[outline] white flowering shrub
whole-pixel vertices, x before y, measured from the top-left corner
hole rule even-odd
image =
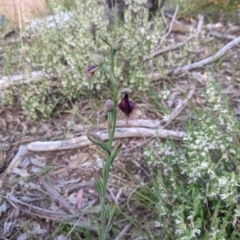
[[[101,33],[105,35],[109,42],[114,42],[122,36],[124,42],[123,47],[117,56],[116,71],[120,87],[123,82],[133,89],[141,90],[148,88],[148,71],[146,62],[151,52],[157,44],[162,28],[162,22],[159,15],[150,23],[148,20],[148,10],[144,5],[146,1],[128,0],[125,1],[124,21],[110,26],[106,7],[103,3],[92,0],[87,1],[76,1],[76,8],[70,12],[70,19],[66,21],[60,21],[55,28],[44,26],[39,27],[33,34],[33,40],[26,48],[26,60],[31,67],[36,70],[43,70],[47,75],[44,81],[48,88],[47,92],[43,90],[35,91],[27,91],[22,100],[22,105],[24,109],[34,117],[36,110],[47,116],[53,109],[58,101],[64,102],[64,99],[77,99],[87,94],[94,94],[107,88],[106,79],[101,75],[100,71],[95,74],[94,78],[90,79],[86,77],[86,69],[91,61],[91,57],[92,51],[103,55],[107,50],[108,46],[101,45],[97,35]],[[53,8],[55,14],[66,14],[59,6]]]
[[[154,171],[153,177],[157,176],[154,180],[153,191],[157,198],[156,207],[159,217],[156,221],[156,226],[161,227],[165,231],[166,239],[180,239],[184,240],[197,239],[237,239],[240,237],[239,226],[240,215],[239,175],[240,171],[239,125],[232,114],[228,109],[227,104],[211,79],[208,79],[208,85],[204,96],[208,102],[198,114],[198,121],[191,121],[188,125],[181,145],[177,147],[173,142],[159,143],[153,148],[147,147],[144,154],[149,165]],[[156,175],[156,168],[158,171]]]

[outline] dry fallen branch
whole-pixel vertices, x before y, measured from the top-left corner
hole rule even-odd
[[[115,138],[129,138],[133,137],[150,138],[158,137],[164,139],[169,138],[177,140],[181,140],[185,132],[180,131],[176,131],[163,129],[180,113],[187,103],[184,100],[181,105],[176,107],[173,111],[167,123],[165,121],[165,126],[161,126],[162,121],[158,120],[151,120],[143,119],[129,120],[126,125],[126,121],[122,120],[117,121],[117,127],[116,131]],[[58,151],[62,150],[73,149],[85,146],[92,144],[84,134],[83,136],[71,139],[65,140],[53,141],[39,142],[41,141],[32,142],[27,145],[20,145],[19,149],[17,153],[9,165],[6,169],[1,175],[1,179],[5,179],[6,175],[10,173],[14,167],[17,167],[28,152],[28,151],[39,152]],[[104,140],[108,140],[108,136],[106,128],[106,125],[102,124],[98,127],[105,129],[100,131],[96,132]],[[187,97],[189,100],[194,90],[194,89],[191,89]],[[124,126],[121,128],[119,127]]]
[[[175,50],[183,46],[188,42],[196,36],[194,35],[192,35],[190,36],[182,42],[168,46],[159,50],[155,51],[152,55],[152,57],[156,57],[162,54],[163,53],[170,51]]]
[[[128,128],[118,128],[116,129],[115,138],[141,137],[145,138],[152,137],[157,137],[166,139],[167,138],[178,140],[182,139],[184,132],[179,132],[171,130],[157,129],[139,128],[135,128],[132,127]],[[87,136],[81,136],[81,137],[70,139],[69,140],[53,141],[40,142],[40,141],[28,144],[27,149],[30,151],[38,152],[57,151],[62,150],[73,149],[89,145],[92,143],[88,140]],[[103,130],[95,133],[100,136],[103,140],[108,140],[108,135],[107,130]]]
[[[176,68],[175,70],[167,72],[167,75],[177,75],[194,69],[199,68],[200,68],[215,61],[224,55],[228,51],[232,48],[240,44],[240,37],[238,37],[233,40],[220,49],[218,52],[211,56],[197,62],[190,64],[187,65],[183,67]],[[155,81],[159,79],[164,76],[160,73],[155,73],[151,75],[150,78],[151,81]]]
[[[235,46],[238,46],[236,45],[240,44],[240,37],[238,37],[227,44],[222,48],[215,54],[214,55],[199,61],[192,64],[189,64],[183,67],[178,68],[173,71],[172,74],[175,75],[191,70],[196,68],[200,68],[206,65],[215,61],[221,57],[228,51]]]
[[[141,119],[135,119],[133,120],[128,120],[128,122],[125,121],[127,120],[118,120],[116,124],[117,127],[139,127],[154,128],[158,128],[161,124],[162,121],[158,120]],[[106,129],[107,127],[107,125],[105,124],[100,124],[99,128],[102,129],[102,128]]]

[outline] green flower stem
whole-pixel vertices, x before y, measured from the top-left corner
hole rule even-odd
[[[104,213],[105,207],[105,195],[106,191],[103,187],[103,193],[100,197],[101,213],[101,217],[100,215],[101,221],[101,231],[100,240],[104,240],[107,239],[106,226],[106,221]]]
[[[110,142],[111,136],[112,138],[112,133],[113,119],[114,117],[113,112],[108,112],[108,130],[109,144],[109,148],[111,152],[112,148],[112,144]]]
[[[115,78],[114,69],[114,51],[110,45],[111,57],[111,73],[110,75],[112,87],[113,95],[114,108],[113,109],[113,120],[112,127],[109,141],[109,145],[110,149],[112,149],[112,145],[114,138],[115,130],[116,126],[117,110],[116,112],[117,104],[117,86]]]
[[[111,86],[113,94],[113,97],[114,107],[112,112],[108,112],[108,126],[109,146],[110,154],[108,154],[108,157],[106,162],[103,161],[102,172],[102,194],[100,194],[101,216],[100,214],[101,220],[101,227],[100,232],[101,230],[100,240],[106,240],[108,236],[108,234],[112,219],[112,217],[107,218],[105,214],[106,211],[111,211],[111,215],[110,213],[109,216],[113,216],[113,213],[114,209],[108,209],[105,202],[106,196],[107,184],[109,176],[110,168],[113,161],[111,154],[111,152],[115,150],[114,149],[112,145],[113,143],[115,132],[116,126],[117,112],[116,107],[117,109],[117,86],[115,78],[114,69],[114,50],[113,50],[111,45],[108,46],[110,46],[111,58],[111,66],[110,71],[104,64],[100,67],[107,73],[109,73],[111,82]]]
[[[100,194],[101,215],[100,217],[101,219],[101,233],[100,240],[105,240],[107,239],[109,228],[108,230],[109,222],[112,220],[110,219],[106,219],[105,213],[106,205],[105,199],[106,199],[107,182],[108,182],[109,175],[111,164],[111,156],[109,155],[107,160],[105,164],[103,164],[102,171],[103,175],[102,184],[102,194]]]

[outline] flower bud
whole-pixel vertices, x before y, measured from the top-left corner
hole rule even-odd
[[[93,55],[93,60],[95,65],[98,66],[102,65],[104,62],[104,58],[101,56],[97,54],[93,54],[92,57]]]
[[[122,38],[121,38],[117,40],[112,46],[113,51],[115,52],[121,49],[123,42]]]
[[[103,42],[108,43],[107,38],[104,34],[100,33],[99,36],[99,37]]]
[[[108,112],[113,111],[114,106],[114,102],[110,99],[108,99],[105,103],[104,107]]]

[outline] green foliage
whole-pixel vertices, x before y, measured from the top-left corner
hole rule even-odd
[[[98,93],[107,89],[106,79],[100,71],[96,73],[93,79],[89,79],[86,75],[86,68],[92,60],[90,53],[95,52],[104,55],[107,51],[107,46],[99,45],[98,37],[99,33],[104,33],[111,44],[116,39],[123,38],[124,45],[117,57],[116,68],[115,72],[119,82],[119,87],[126,83],[130,88],[142,90],[148,88],[148,72],[147,65],[143,63],[149,56],[151,52],[157,44],[162,27],[162,22],[158,15],[151,24],[148,21],[148,9],[144,7],[143,1],[129,1],[126,1],[125,15],[125,22],[115,19],[116,24],[113,26],[109,24],[108,9],[101,3],[94,1],[77,1],[75,9],[70,14],[70,19],[66,21],[61,21],[57,24],[57,28],[53,28],[45,26],[40,26],[34,34],[32,42],[26,46],[26,61],[34,70],[43,70],[46,74],[45,83],[48,87],[47,92],[43,90],[40,94],[35,94],[35,90],[38,86],[33,86],[31,90],[23,93],[23,97],[21,102],[26,112],[31,113],[31,117],[37,116],[36,114],[39,109],[43,116],[48,116],[54,108],[58,97],[64,102],[64,99],[78,99],[82,96]],[[53,13],[59,14],[60,18],[66,16],[61,6],[53,6]]]
[[[57,95],[53,94],[54,92],[53,86],[49,86],[50,81],[49,83],[47,80],[36,83],[35,86],[27,86],[27,88],[23,87],[20,89],[24,92],[26,92],[29,94],[23,94],[21,98],[21,104],[23,109],[27,112],[29,117],[33,119],[37,117],[37,113],[46,118],[49,118],[52,111],[57,104],[57,103],[61,100],[57,98]]]
[[[208,79],[207,91],[203,95],[208,102],[206,106],[198,113],[198,119],[189,123],[182,144],[177,146],[173,142],[157,143],[154,148],[147,147],[145,150],[145,157],[149,165],[155,171],[153,175],[154,181],[153,192],[157,198],[156,207],[159,217],[156,222],[156,226],[160,227],[165,233],[165,239],[237,239],[240,235],[238,230],[240,213],[239,202],[239,163],[240,159],[239,140],[239,125],[232,114],[229,110],[225,100],[221,97],[220,93],[215,86],[214,81]],[[156,175],[156,168],[158,171]]]
[[[67,240],[69,237],[73,240],[84,239],[90,239],[95,240],[99,239],[95,236],[93,236],[97,234],[93,234],[88,228],[84,228],[83,226],[74,226],[70,223],[66,221],[67,222],[60,222],[62,223],[57,222],[53,222],[52,230],[53,229],[54,229],[51,233],[46,239],[53,239],[58,237],[59,235],[63,237],[64,236]]]

